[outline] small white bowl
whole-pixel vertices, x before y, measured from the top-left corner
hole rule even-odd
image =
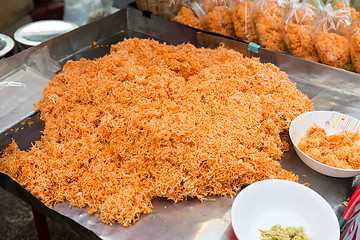
[[[306,131],[314,124],[318,125],[319,127],[324,128],[328,135],[336,134],[342,131],[350,131],[354,132],[359,131],[360,127],[360,121],[357,119],[347,115],[332,111],[314,111],[312,112],[308,112],[301,115],[294,119],[291,124],[289,130],[290,137],[296,152],[301,160],[308,166],[318,172],[328,176],[340,178],[344,178],[353,177],[360,174],[360,170],[347,170],[329,166],[319,162],[312,158],[307,155],[298,148],[298,144],[302,137],[307,137]]]
[[[259,240],[261,236],[259,229],[268,231],[273,226],[279,224],[284,228],[289,227],[303,227],[307,235],[315,240],[338,240],[340,237],[340,227],[335,213],[326,200],[313,190],[298,183],[282,180],[264,180],[250,185],[243,189],[234,200],[231,211],[232,225],[236,237],[240,240]]]
[[[15,44],[13,40],[8,36],[0,33],[0,57],[2,57],[6,55],[8,53],[13,49]]]

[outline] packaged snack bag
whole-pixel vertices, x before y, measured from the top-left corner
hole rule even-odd
[[[283,38],[286,46],[289,52],[293,55],[312,61],[319,62],[320,60],[314,44],[311,37],[311,31],[313,28],[315,14],[315,8],[311,4],[304,2],[301,3],[297,2],[293,2],[290,6],[284,24]]]
[[[211,11],[206,14],[204,18],[205,28],[206,30],[224,35],[229,36],[234,36],[234,29],[232,19],[232,13],[231,6],[223,5],[219,6],[217,6]]]
[[[170,2],[168,9],[168,14],[169,18],[176,22],[189,26],[217,33],[228,36],[234,36],[234,29],[232,19],[232,0],[176,0]]]
[[[188,26],[200,29],[205,29],[204,18],[205,14],[209,9],[213,9],[213,4],[214,6],[213,0],[198,0],[194,1],[190,0],[171,0],[168,4],[166,13],[169,18],[173,21]]]
[[[238,38],[243,40],[247,42],[252,42],[257,43],[257,39],[254,22],[251,17],[250,12],[253,6],[254,6],[254,2],[249,0],[242,0],[236,2],[232,14],[232,19],[234,27],[235,35]]]
[[[268,49],[284,52],[286,52],[286,48],[285,43],[282,36],[282,24],[284,20],[286,8],[289,2],[286,0],[256,0],[253,7],[251,12],[251,16],[254,22],[256,31],[260,45]]]
[[[360,22],[357,22],[357,23],[354,28],[353,31],[350,42],[350,51],[351,59],[354,69],[357,73],[360,73]]]
[[[196,28],[200,29],[204,29],[205,27],[204,22],[194,14],[193,10],[187,7],[183,6],[178,13],[173,19],[172,17],[172,21],[177,22],[181,24]]]
[[[316,20],[316,24],[313,30],[312,37],[313,40],[320,59],[320,62],[331,66],[339,68],[348,69],[350,65],[350,46],[349,42],[350,36],[352,32],[352,21],[351,16],[349,11],[345,10],[338,9],[334,10],[330,3],[327,3],[321,10],[318,15]]]
[[[350,12],[350,13],[352,20],[353,23],[357,22],[359,20],[359,16],[360,14],[355,8],[348,6],[341,4],[343,3],[338,3],[337,8],[337,9],[341,10],[345,10],[349,12]],[[348,13],[344,12],[342,13],[346,14]]]
[[[216,5],[217,5],[217,1],[215,0],[197,0],[192,2],[196,2],[198,4],[205,14],[213,10]]]

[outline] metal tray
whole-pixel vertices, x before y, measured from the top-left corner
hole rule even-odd
[[[62,65],[69,59],[77,60],[83,57],[92,59],[103,56],[109,52],[110,45],[126,38],[136,37],[141,38],[151,38],[174,44],[189,42],[198,47],[214,48],[221,44],[229,48],[235,49],[248,57],[258,57],[263,62],[271,62],[287,73],[292,81],[296,83],[298,88],[312,100],[316,110],[335,110],[360,119],[360,75],[309,61],[285,54],[260,48],[258,53],[250,51],[247,44],[237,40],[183,26],[165,19],[150,15],[129,6],[109,16],[26,50],[12,57],[0,62],[0,76],[4,76],[22,65],[36,50],[47,46],[51,57]],[[28,203],[42,213],[72,228],[81,236],[86,239],[236,239],[231,228],[231,218],[230,213],[233,197],[210,197],[203,203],[193,199],[177,203],[159,198],[154,200],[154,212],[149,215],[143,215],[139,221],[129,227],[123,227],[117,224],[110,226],[102,223],[99,219],[99,214],[89,215],[86,209],[72,207],[66,202],[57,205],[52,209],[47,207],[8,176],[0,172],[0,185],[5,189]],[[280,162],[285,169],[292,171],[299,176],[299,183],[309,183],[311,188],[324,197],[334,210],[339,218],[345,209],[342,204],[353,192],[359,184],[358,177],[342,179],[327,177],[315,172],[302,163],[293,149],[289,150]],[[0,135],[0,150],[6,148],[14,138],[21,149],[28,149],[34,141],[40,140],[43,125],[37,113],[25,121],[32,121],[33,125],[18,123]],[[92,47],[92,41],[96,41],[98,48]]]

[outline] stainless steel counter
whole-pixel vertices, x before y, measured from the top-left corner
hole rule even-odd
[[[192,29],[155,16],[147,16],[133,8],[129,7],[114,14],[46,42],[0,62],[0,76],[4,76],[17,68],[21,68],[36,50],[47,47],[51,58],[63,65],[69,59],[77,60],[82,57],[89,58],[96,58],[108,53],[111,44],[131,37],[152,38],[174,44],[189,42],[199,47],[215,48],[221,44],[238,51],[249,57],[259,57],[262,62],[271,62],[287,73],[292,81],[297,84],[298,89],[309,96],[317,110],[335,110],[360,119],[360,75],[342,70],[311,62],[285,54],[262,49],[257,53],[248,50],[248,45],[237,40]],[[4,174],[0,173],[0,186],[27,202],[44,214],[71,227],[82,236],[87,239],[184,239],[235,239],[230,225],[231,221],[230,211],[233,199],[229,197],[210,197],[203,203],[193,199],[178,203],[161,199],[154,199],[154,211],[151,215],[141,216],[140,220],[128,228],[115,224],[111,226],[103,224],[99,219],[99,214],[89,215],[86,209],[73,208],[66,202],[56,205],[53,209],[49,209],[23,188]],[[284,168],[298,174],[300,183],[309,183],[311,188],[324,197],[334,210],[338,217],[342,215],[344,208],[341,203],[351,195],[359,183],[358,178],[339,179],[325,176],[315,172],[302,163],[292,148],[284,156],[280,162]],[[20,131],[6,130],[0,136],[0,150],[4,149],[15,138],[21,149],[28,149],[33,141],[40,140],[43,124],[35,113],[28,121],[35,122],[30,126],[15,122],[12,128]],[[92,47],[92,41],[96,41],[98,48]]]

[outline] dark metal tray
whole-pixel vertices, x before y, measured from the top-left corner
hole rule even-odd
[[[296,83],[298,88],[312,100],[316,110],[335,110],[360,119],[360,75],[350,72],[311,62],[285,54],[260,48],[258,53],[248,50],[248,45],[238,40],[225,37],[186,27],[164,19],[144,13],[132,7],[128,7],[98,21],[81,27],[71,32],[48,41],[0,62],[0,76],[4,76],[13,70],[20,67],[36,50],[47,46],[51,57],[62,65],[69,59],[77,60],[83,57],[92,59],[103,56],[109,52],[110,45],[127,38],[135,37],[142,38],[150,38],[174,44],[189,42],[198,47],[214,48],[222,44],[227,47],[234,49],[249,57],[259,57],[262,62],[271,62],[287,73],[292,81]],[[18,184],[5,174],[0,173],[0,185],[44,214],[72,228],[81,236],[86,239],[227,239],[233,239],[234,235],[231,228],[231,219],[230,212],[233,198],[227,197],[210,197],[203,204],[196,200],[190,200],[178,203],[161,199],[154,199],[154,211],[151,215],[142,216],[140,220],[128,228],[115,224],[111,226],[102,223],[99,219],[99,214],[89,215],[87,209],[73,208],[66,202],[57,205],[52,209],[48,208]],[[328,177],[315,172],[302,163],[293,149],[289,150],[280,162],[285,169],[292,171],[299,176],[299,183],[309,183],[310,187],[326,199],[339,218],[344,210],[343,201],[352,194],[359,183],[358,177],[343,179]],[[6,148],[14,138],[21,149],[27,149],[31,147],[31,143],[40,139],[43,125],[37,113],[25,121],[32,121],[33,125],[18,123],[0,135],[0,151]],[[96,41],[98,48],[92,47],[92,41]]]

